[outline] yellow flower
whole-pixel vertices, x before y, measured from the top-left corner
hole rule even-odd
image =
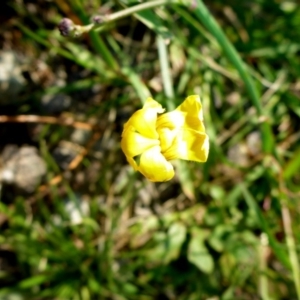
[[[151,181],[156,182],[168,181],[174,177],[174,170],[172,165],[169,161],[175,159],[180,159],[204,162],[207,160],[209,149],[209,139],[205,132],[203,121],[202,107],[199,96],[194,95],[186,98],[184,102],[173,111],[163,114],[164,110],[160,104],[151,98],[147,99],[142,109],[135,112],[124,126],[122,136],[121,147],[129,163],[135,170],[140,172]]]

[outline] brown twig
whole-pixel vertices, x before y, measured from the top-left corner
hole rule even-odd
[[[64,116],[64,117],[41,116],[35,115],[20,115],[14,116],[0,115],[0,123],[41,123],[54,124],[73,127],[76,128],[87,130],[92,130],[94,126],[88,123],[76,121],[72,118]]]
[[[91,138],[88,142],[85,148],[82,149],[78,154],[69,164],[67,169],[69,170],[73,170],[78,167],[78,166],[84,158],[89,152],[90,150],[98,139],[99,139],[101,135],[100,132],[94,132],[94,133]]]
[[[68,165],[67,169],[65,170],[69,171],[73,170],[77,168],[84,158],[89,152],[90,150],[98,139],[100,138],[101,134],[100,132],[96,131],[96,133],[95,131],[85,147],[80,151]],[[39,187],[38,192],[40,193],[38,197],[44,197],[49,193],[51,185],[52,186],[58,185],[63,179],[64,175],[63,173],[52,178],[48,183],[43,185]],[[34,203],[37,199],[35,196],[29,200],[30,204]]]

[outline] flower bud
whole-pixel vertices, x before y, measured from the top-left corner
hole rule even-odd
[[[62,36],[70,36],[70,33],[74,31],[75,27],[73,21],[67,18],[63,18],[60,22],[58,26],[58,28]]]

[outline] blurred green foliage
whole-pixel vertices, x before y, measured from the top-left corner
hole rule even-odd
[[[53,115],[59,120],[69,118],[94,125],[92,130],[81,130],[61,124],[22,124],[29,136],[24,142],[36,145],[47,164],[47,174],[43,185],[34,194],[26,195],[3,185],[0,206],[0,299],[186,299],[190,300],[207,299],[281,299],[300,299],[299,257],[300,233],[300,141],[300,71],[299,44],[300,10],[297,1],[271,0],[237,1],[206,1],[207,9],[201,1],[167,3],[105,24],[99,29],[73,39],[60,36],[57,25],[64,16],[79,25],[88,25],[94,15],[107,15],[144,2],[122,0],[30,1],[13,1],[6,7],[7,19],[1,32],[7,49],[22,53],[28,83],[18,103],[3,107],[1,114],[16,115],[20,114]],[[204,120],[211,143],[208,163],[175,162],[177,177],[168,183],[153,184],[131,170],[120,149],[120,138],[123,124],[135,110],[139,109],[149,94],[166,107],[176,107],[189,94],[200,94],[204,109]],[[43,95],[71,95],[72,105],[58,112],[51,113],[40,108]],[[68,150],[72,158],[57,159],[54,154],[57,148]],[[75,169],[69,166],[74,156],[83,158]],[[2,148],[11,140],[1,130]],[[17,134],[12,141],[22,144],[24,140]],[[52,178],[60,178],[55,185]]]

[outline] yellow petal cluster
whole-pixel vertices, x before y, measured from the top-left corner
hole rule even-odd
[[[129,163],[135,170],[140,172],[151,181],[156,182],[168,181],[174,177],[174,169],[172,165],[169,161],[176,159],[190,160],[198,162],[206,162],[209,150],[209,138],[205,132],[205,128],[203,122],[203,116],[202,107],[199,96],[193,95],[186,98],[185,101],[172,112],[164,113],[165,111],[159,103],[151,98],[147,99],[142,109],[135,112],[124,126],[122,136],[121,147]]]

